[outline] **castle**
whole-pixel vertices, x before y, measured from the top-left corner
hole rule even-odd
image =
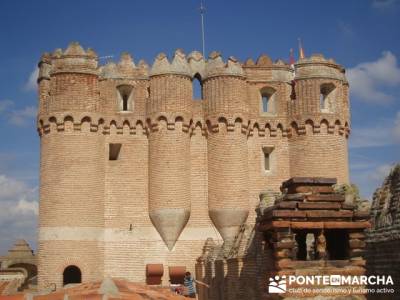
[[[186,56],[178,49],[171,60],[161,52],[150,68],[143,60],[136,64],[129,54],[124,53],[118,64],[111,62],[99,67],[97,54],[92,49],[84,50],[78,43],[73,43],[65,50],[57,49],[51,54],[44,54],[39,64],[39,105],[37,126],[41,141],[39,237],[38,244],[39,287],[62,286],[69,283],[100,280],[106,276],[121,277],[138,282],[148,282],[152,267],[161,266],[162,283],[166,284],[180,266],[194,273],[196,260],[202,253],[205,242],[211,238],[230,247],[243,224],[254,226],[260,194],[278,192],[282,182],[292,177],[316,176],[337,178],[339,183],[348,183],[348,164],[347,141],[349,130],[349,112],[348,85],[343,67],[319,55],[301,58],[292,66],[278,59],[275,63],[266,55],[261,55],[255,63],[251,58],[242,64],[232,56],[224,61],[219,52],[212,52],[207,59],[195,51]],[[193,84],[200,81],[202,93],[201,99],[193,99]]]

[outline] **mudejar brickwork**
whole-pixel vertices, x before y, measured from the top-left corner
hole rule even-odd
[[[223,240],[226,248],[232,244],[243,225],[254,227],[260,194],[279,192],[280,184],[292,177],[312,176],[337,178],[339,183],[348,183],[348,164],[347,141],[349,130],[348,84],[343,67],[319,54],[300,59],[292,66],[278,59],[275,63],[266,55],[260,56],[256,62],[250,59],[243,63],[231,57],[224,61],[218,52],[212,52],[207,59],[198,51],[186,55],[178,49],[170,60],[163,52],[156,57],[151,68],[143,60],[136,64],[128,53],[123,54],[119,63],[110,62],[100,67],[97,54],[92,49],[84,50],[78,43],[73,43],[65,50],[58,49],[51,54],[44,54],[40,60],[38,130],[41,141],[39,249],[38,255],[39,287],[63,286],[74,273],[84,282],[100,280],[107,276],[123,278],[138,282],[146,282],[152,274],[146,272],[156,265],[162,265],[162,283],[167,284],[176,267],[184,267],[194,273],[196,261],[202,254],[204,245],[211,238],[217,243]],[[201,82],[202,99],[193,99],[193,83],[196,79]]]

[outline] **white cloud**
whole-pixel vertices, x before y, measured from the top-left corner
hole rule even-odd
[[[37,111],[36,107],[32,106],[27,106],[21,109],[14,109],[12,108],[16,105],[13,101],[9,100],[0,100],[0,115],[5,115],[8,121],[8,122],[14,125],[19,126],[23,126],[27,124],[33,120],[36,117]]]
[[[18,197],[18,196],[23,194],[27,189],[26,185],[22,182],[11,178],[9,178],[4,175],[0,175],[0,201],[5,200],[9,200],[7,199]]]
[[[395,123],[394,129],[393,130],[393,134],[396,141],[400,142],[400,111],[398,112],[397,113],[396,118],[394,123]]]
[[[32,188],[25,183],[0,173],[0,236],[2,237],[0,245],[0,255],[4,253],[12,244],[15,239],[19,238],[23,238],[29,241],[34,242],[36,239],[37,217],[38,213],[38,187]]]
[[[376,182],[380,185],[383,181],[389,174],[393,166],[388,164],[382,164],[384,165],[380,165],[373,170],[373,172],[369,172],[368,176],[372,181]]]
[[[390,172],[395,163],[396,162],[385,161],[387,162],[381,160],[385,158],[381,158],[377,159],[363,155],[359,155],[353,151],[350,151],[350,169],[351,181],[355,183],[359,188],[361,194],[363,198],[372,199],[372,196],[376,189],[379,188],[386,177]]]
[[[16,110],[11,112],[9,119],[10,123],[19,126],[23,126],[25,125],[35,117],[37,113],[37,108],[32,106],[28,106],[20,110]]]
[[[373,0],[372,3],[372,7],[377,9],[381,9],[382,10],[391,8],[395,5],[399,3],[399,0]]]
[[[0,100],[0,113],[1,113],[8,110],[8,109],[14,105],[14,102],[10,100],[6,99],[4,100]]]
[[[351,93],[362,101],[380,103],[386,103],[391,101],[395,98],[382,89],[386,87],[393,87],[400,84],[400,69],[398,65],[396,56],[389,51],[384,51],[381,57],[375,61],[361,63],[353,68],[348,69],[347,73],[347,77],[350,83],[350,89]]]
[[[400,111],[398,111],[394,120],[383,120],[377,123],[380,125],[375,125],[372,127],[353,128],[351,132],[349,143],[349,147],[352,148],[380,147],[384,146],[393,145],[400,143]]]
[[[39,69],[40,68],[36,67],[35,68],[31,73],[29,77],[27,82],[25,84],[24,89],[27,91],[36,91],[37,89],[37,80],[39,73]]]

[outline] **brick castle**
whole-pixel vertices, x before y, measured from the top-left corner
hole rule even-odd
[[[65,50],[58,49],[51,54],[44,54],[40,60],[38,130],[41,141],[39,238],[38,245],[39,287],[57,286],[78,281],[96,281],[108,276],[121,277],[138,282],[146,282],[151,266],[162,266],[162,283],[167,284],[175,267],[182,267],[194,273],[197,258],[202,255],[205,242],[211,239],[226,246],[232,245],[242,226],[254,227],[261,194],[278,192],[282,182],[292,177],[316,176],[337,178],[338,183],[349,183],[347,141],[349,131],[349,112],[348,85],[343,67],[320,55],[302,57],[292,66],[278,59],[275,63],[266,55],[260,56],[256,62],[250,59],[243,63],[231,57],[224,61],[219,52],[212,52],[207,59],[196,51],[186,55],[179,49],[170,60],[163,52],[156,57],[151,68],[143,60],[135,64],[129,53],[122,54],[120,62],[99,66],[97,54],[92,49],[84,50],[78,43],[73,43]],[[193,84],[196,80],[201,87],[201,99],[194,99]]]

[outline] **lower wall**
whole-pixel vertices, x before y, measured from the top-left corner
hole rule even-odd
[[[70,265],[75,265],[81,270],[83,282],[97,281],[109,276],[115,278],[123,278],[130,281],[146,283],[146,264],[164,264],[164,275],[162,279],[162,285],[169,286],[169,266],[185,266],[186,270],[195,273],[196,259],[201,255],[205,241],[209,238],[218,241],[222,240],[214,227],[186,227],[181,234],[173,249],[170,252],[154,227],[135,227],[122,229],[110,228],[106,229],[90,227],[49,227],[39,229],[39,289],[58,287],[59,289],[63,284],[63,270]]]
[[[274,267],[274,261],[271,249],[266,247],[262,240],[262,234],[257,232],[247,249],[249,251],[245,253],[234,254],[232,258],[224,258],[223,249],[217,250],[219,253],[216,258],[215,248],[201,257],[196,265],[196,279],[208,284],[211,287],[207,288],[198,285],[199,300],[253,300],[266,299],[267,285],[267,274],[271,273]]]
[[[370,294],[367,298],[371,300],[386,299],[391,300],[400,299],[400,251],[399,253],[400,245],[400,240],[393,240],[391,241],[387,241],[376,243],[367,243],[366,253],[367,267],[367,275],[391,275],[394,283],[395,294],[391,295],[386,293],[381,295],[375,294]],[[377,288],[375,286],[370,288]]]
[[[83,282],[99,281],[103,278],[104,268],[104,246],[102,242],[96,241],[78,241],[56,240],[51,241],[47,240],[45,241],[39,241],[38,248],[39,253],[38,258],[38,285],[39,289],[48,289],[59,288],[63,286],[63,272],[66,267],[70,265],[75,265],[81,270]]]

